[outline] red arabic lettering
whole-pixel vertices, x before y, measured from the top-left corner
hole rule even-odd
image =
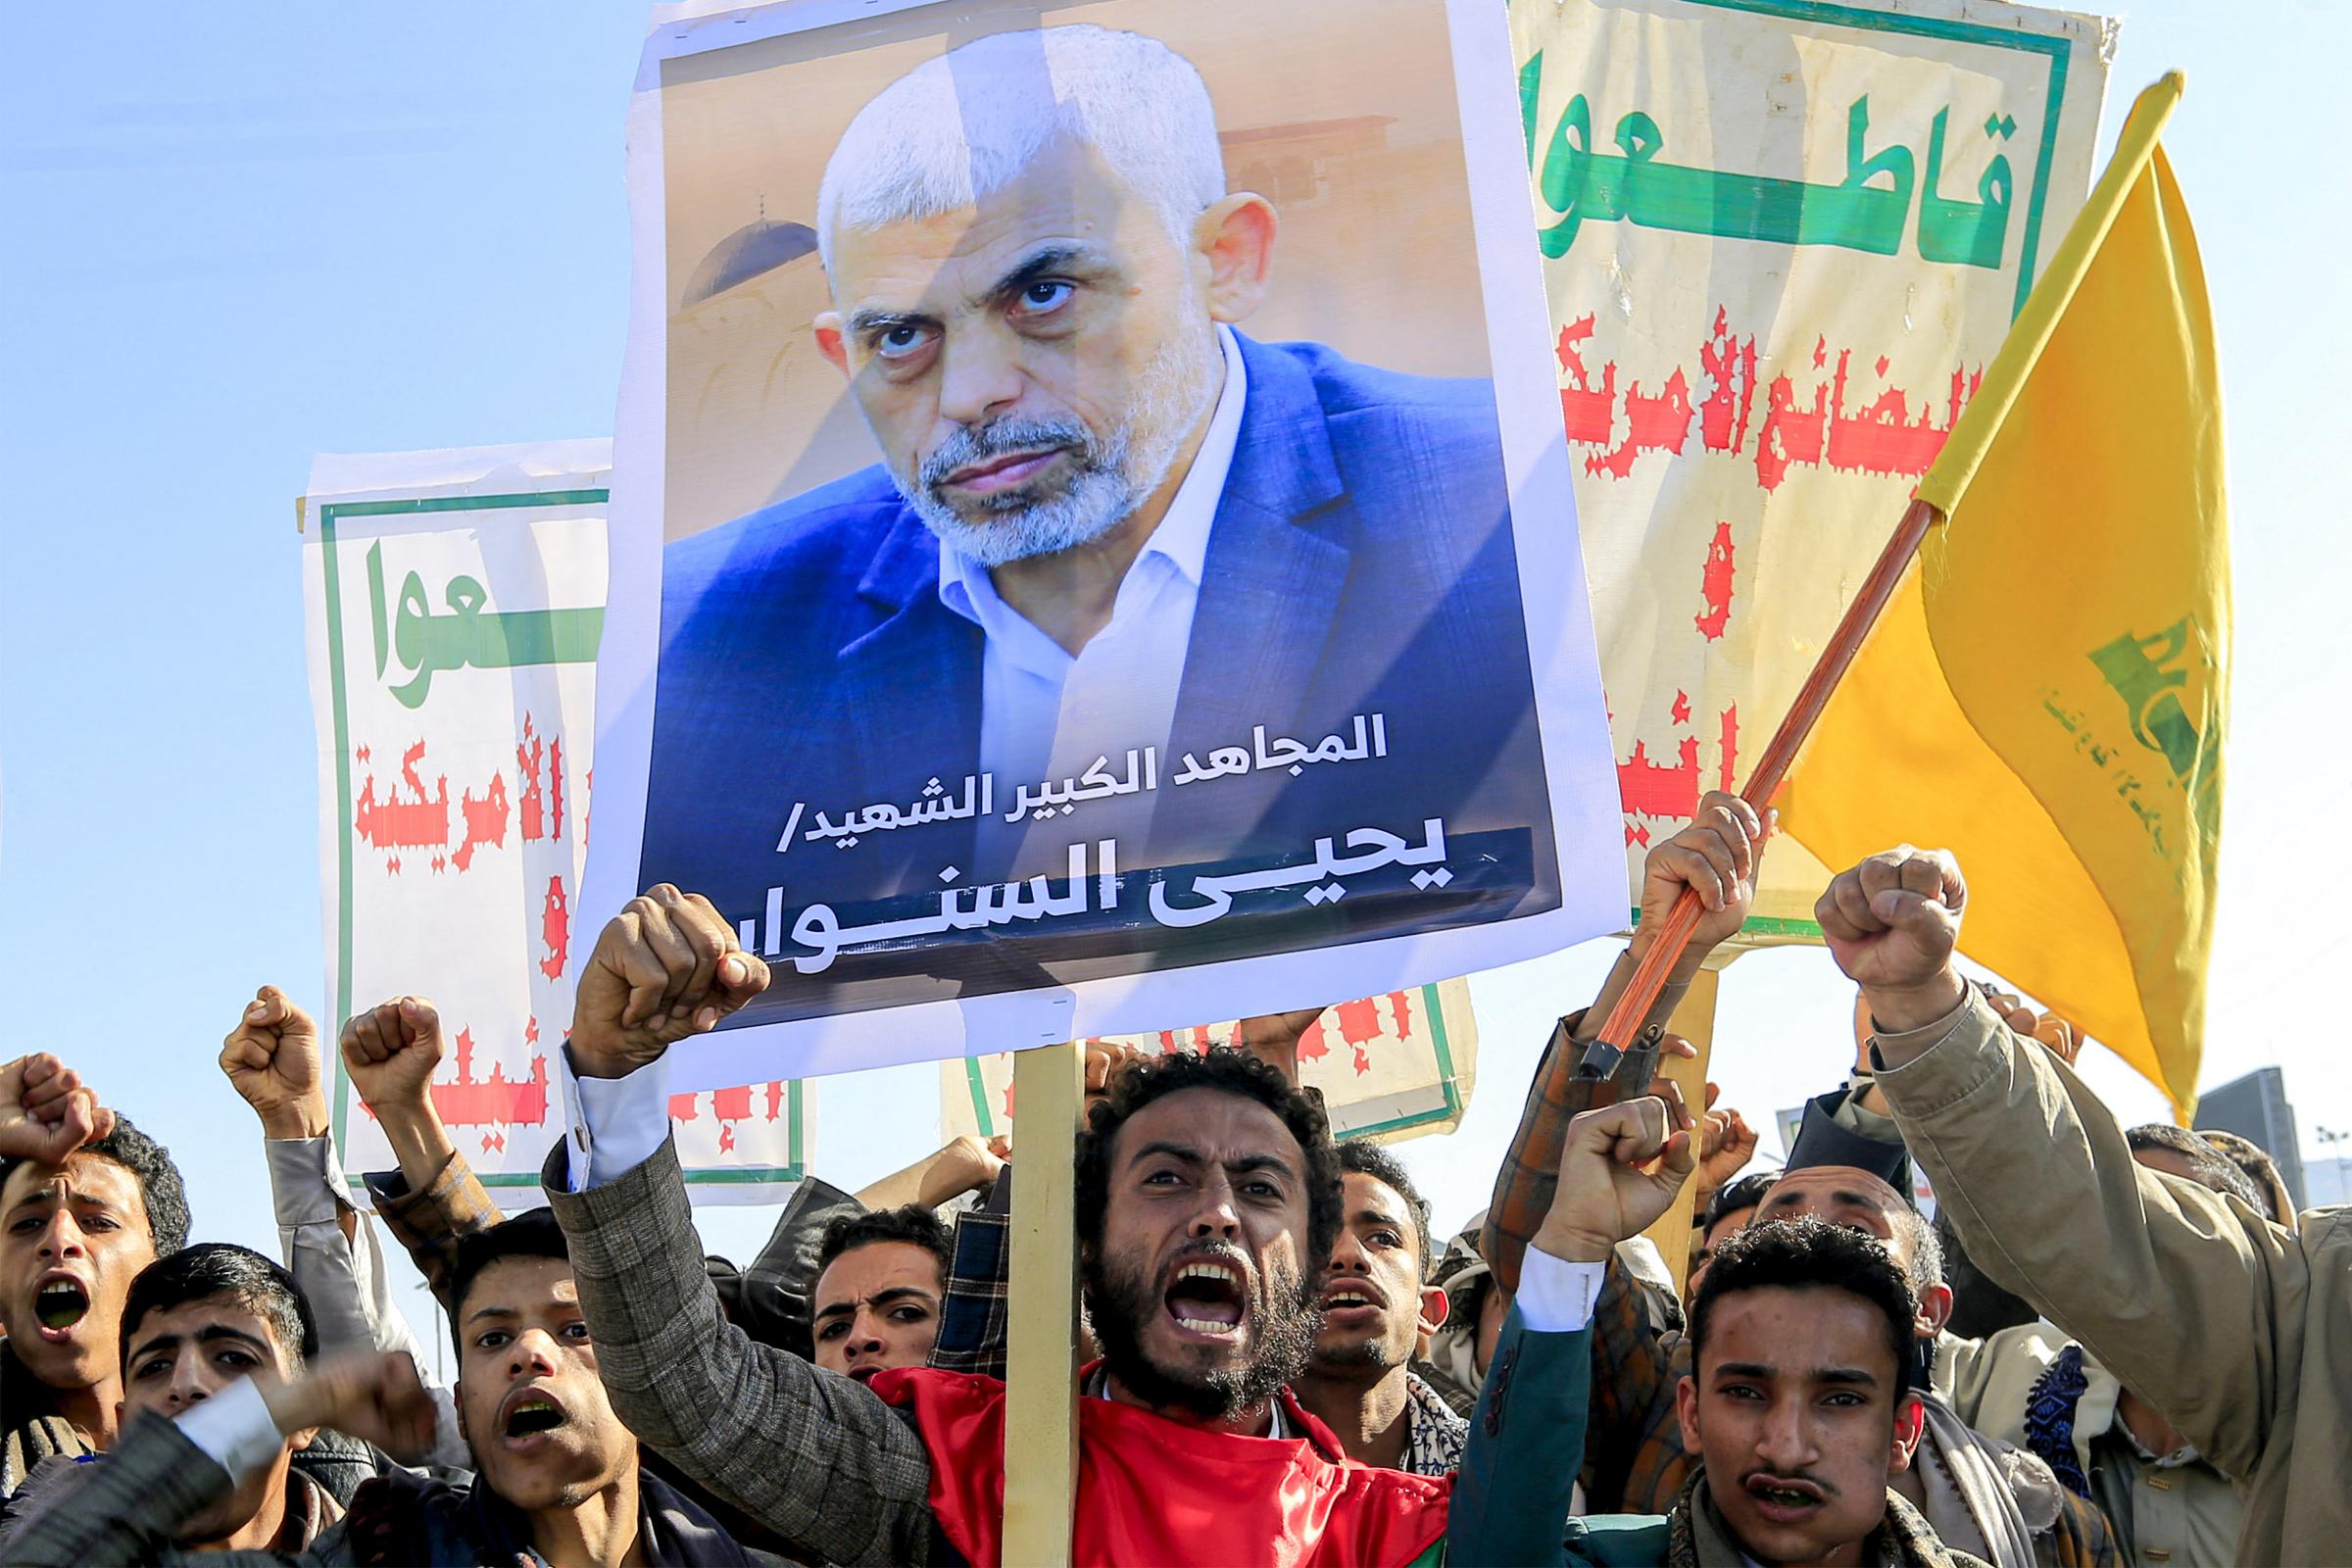
[[[1570,442],[1603,450],[1584,460],[1587,473],[1627,479],[1644,452],[1683,456],[1694,416],[1704,451],[1735,457],[1746,451],[1759,374],[1756,337],[1734,331],[1726,309],[1719,307],[1710,334],[1697,350],[1699,379],[1706,391],[1694,406],[1690,371],[1672,367],[1659,392],[1645,393],[1639,378],[1629,378],[1621,406],[1617,396],[1620,366],[1613,359],[1599,363],[1597,377],[1586,358],[1596,329],[1596,313],[1563,326],[1556,341],[1564,427]],[[1955,368],[1950,377],[1938,424],[1934,398],[1920,399],[1920,413],[1912,415],[1913,392],[1886,385],[1864,404],[1852,373],[1853,349],[1839,348],[1833,370],[1826,337],[1818,337],[1811,353],[1811,390],[1799,393],[1799,374],[1776,374],[1765,388],[1766,415],[1755,425],[1753,459],[1759,487],[1774,492],[1795,466],[1826,466],[1839,471],[1919,477],[1932,466],[1960,412],[1981,384],[1982,372]],[[1892,362],[1885,355],[1875,357],[1875,373],[1883,383]]]
[[[396,784],[388,799],[378,803],[372,773],[366,782],[356,807],[355,826],[362,839],[376,849],[408,849],[446,846],[449,835],[449,802],[446,776],[437,779],[437,794],[429,798],[416,769],[426,748],[420,739],[403,754],[400,778],[410,794],[404,801]]]
[[[543,975],[550,980],[561,979],[568,960],[568,917],[567,905],[561,876],[551,876],[542,910],[542,939],[548,955],[537,964]]]
[[[1686,374],[1677,368],[1659,395],[1642,394],[1638,380],[1630,384],[1626,399],[1627,434],[1618,447],[1603,457],[1587,459],[1587,473],[1608,473],[1620,479],[1627,477],[1637,457],[1643,452],[1665,450],[1680,456],[1686,443],[1693,413]]]
[[[1700,406],[1702,445],[1711,452],[1737,453],[1744,445],[1755,389],[1756,368],[1756,341],[1753,334],[1738,344],[1728,329],[1728,313],[1720,306],[1712,337],[1699,351],[1702,373],[1712,382],[1712,389]],[[1733,388],[1739,386],[1736,419],[1733,408]]]
[[[478,1081],[472,1076],[473,1040],[469,1028],[461,1030],[456,1039],[456,1078],[432,1084],[429,1092],[444,1122],[454,1126],[536,1126],[546,1121],[548,1102],[547,1060],[543,1054],[532,1054],[529,1079],[518,1082],[506,1079],[503,1062],[494,1063],[487,1077]]]
[[[1607,364],[1600,387],[1592,387],[1577,346],[1592,337],[1595,327],[1595,316],[1590,315],[1561,328],[1555,351],[1563,370],[1574,384],[1560,389],[1563,418],[1569,441],[1597,446],[1605,445],[1611,438],[1617,368],[1614,363]]]
[[[1734,590],[1734,548],[1729,521],[1719,521],[1714,535],[1708,547],[1701,574],[1701,595],[1707,610],[1694,617],[1694,624],[1708,641],[1720,640],[1728,626]]]
[[[450,859],[462,873],[468,868],[477,846],[488,844],[504,848],[510,811],[503,775],[494,773],[481,801],[475,802],[469,790],[461,797],[461,811],[465,826],[465,840]]]

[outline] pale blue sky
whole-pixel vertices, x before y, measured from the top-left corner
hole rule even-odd
[[[220,1036],[261,980],[320,1001],[316,779],[292,505],[314,453],[492,444],[610,431],[628,287],[621,124],[646,9],[635,1],[200,6],[127,3],[11,8],[13,80],[0,110],[0,953],[17,989],[4,1050],[56,1049],[173,1149],[189,1174],[199,1235],[273,1246],[253,1123],[212,1065]],[[2171,66],[2187,69],[2190,90],[2167,139],[2204,247],[2228,387],[2238,623],[2236,692],[2206,1081],[2280,1062],[2304,1127],[2352,1125],[2352,1077],[2333,982],[2352,962],[2335,897],[2352,754],[2334,688],[2346,669],[2335,625],[2352,564],[2324,466],[2351,408],[2352,332],[2335,287],[2347,245],[2339,65],[2352,55],[2352,7],[2167,0],[2129,12],[2111,82],[2102,154],[2133,91]],[[1746,957],[1728,976],[1717,1074],[1760,1120],[1828,1083],[1843,1065],[1849,994],[1819,953]],[[1483,1072],[1465,1136],[1406,1150],[1449,1225],[1479,1204],[1549,1015],[1584,1003],[1607,956],[1587,950],[1480,980]],[[819,1166],[853,1187],[922,1152],[928,1139],[882,1114],[886,1086],[848,1078],[820,1093]],[[2155,1115],[2156,1097],[2107,1060],[2090,1071],[2128,1116]],[[746,1255],[767,1216],[735,1212],[709,1225],[715,1246]],[[930,1101],[930,1069],[906,1069],[887,1092]]]

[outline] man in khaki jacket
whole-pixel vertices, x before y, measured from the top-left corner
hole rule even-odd
[[[1927,1168],[1944,1210],[1983,1268],[2081,1342],[2127,1386],[2142,1392],[2204,1456],[2248,1486],[2240,1563],[2341,1562],[2352,1541],[2352,1209],[2309,1213],[2298,1235],[2242,1202],[2136,1163],[2117,1121],[2071,1070],[2004,1026],[1951,963],[1967,892],[1952,856],[1904,847],[1873,857],[1836,878],[1815,910],[1837,961],[1862,988],[1874,1021],[1877,1077],[1913,1154]]]

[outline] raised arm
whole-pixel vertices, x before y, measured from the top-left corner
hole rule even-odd
[[[329,1426],[411,1460],[425,1452],[437,1416],[408,1355],[362,1352],[329,1358],[291,1383],[265,1378],[236,1382],[171,1421],[152,1411],[140,1411],[101,1461],[46,1460],[12,1500],[0,1542],[0,1561],[28,1568],[103,1563],[144,1568],[196,1564],[219,1568],[324,1568],[355,1560],[344,1548],[344,1526],[331,1526],[308,1550],[290,1553],[264,1549],[196,1552],[177,1544],[189,1524],[280,1453],[288,1437]]]
[[[315,1021],[275,986],[264,986],[225,1040],[219,1061],[222,1072],[260,1119],[283,1256],[314,1314],[323,1351],[402,1352],[422,1364],[427,1360],[393,1296],[386,1258],[372,1228],[353,1204],[328,1130],[320,1039]],[[439,1466],[465,1468],[472,1465],[448,1393],[437,1386],[431,1390],[440,1411],[438,1439],[429,1460]]]
[[[1595,1038],[1684,886],[1696,888],[1707,910],[1644,1026],[1661,1029],[1713,948],[1739,930],[1753,900],[1755,871],[1768,834],[1766,824],[1742,799],[1722,792],[1709,792],[1691,825],[1649,851],[1641,898],[1641,918],[1631,941],[1591,1006],[1557,1024],[1527,1096],[1519,1128],[1497,1174],[1481,1248],[1499,1285],[1515,1293],[1522,1252],[1548,1210],[1566,1130],[1572,1118],[1591,1105],[1595,1085],[1575,1077],[1583,1048]],[[1693,1052],[1677,1040],[1665,1049],[1688,1057]],[[1680,1109],[1679,1092],[1667,1103]],[[1670,1088],[1662,1078],[1651,1092]]]
[[[500,1223],[504,1215],[451,1140],[430,1095],[432,1077],[446,1052],[436,1007],[424,997],[401,996],[351,1017],[342,1030],[340,1047],[345,1068],[360,1099],[375,1115],[399,1165],[396,1173],[369,1173],[366,1178],[377,1211],[444,1306],[460,1242],[465,1236]]]
[[[1582,1534],[1568,1528],[1572,1491],[1584,1457],[1592,1359],[1588,1339],[1599,1276],[1618,1244],[1640,1234],[1677,1200],[1695,1162],[1690,1133],[1662,1100],[1643,1098],[1578,1114],[1564,1131],[1553,1200],[1539,1227],[1517,1296],[1485,1379],[1449,1508],[1446,1560],[1453,1565],[1560,1563],[1591,1561]]]
[[[692,1478],[741,1507],[806,1556],[833,1563],[919,1563],[929,1559],[929,1457],[916,1435],[863,1386],[751,1339],[724,1319],[705,1267],[666,1117],[667,1084],[661,1061],[669,1044],[710,1028],[765,988],[766,966],[735,944],[732,931],[708,902],[663,886],[637,900],[606,928],[582,971],[567,1054],[565,1092],[576,1107],[570,1137],[550,1154],[542,1181],[567,1241],[583,1310],[598,1347],[599,1373],[623,1423]]]
[[[2012,1032],[1952,965],[1968,890],[1951,855],[1904,848],[1873,857],[1834,880],[1816,910],[1835,958],[1862,987],[1875,1028],[1878,1079],[1905,1140],[1978,1265],[2079,1340],[2128,1387],[2143,1391],[2215,1465],[2234,1476],[2255,1473],[2294,1358],[2278,1342],[2280,1312],[2297,1309],[2312,1282],[2294,1237],[2243,1205],[2137,1164],[2111,1113],[2052,1052]]]

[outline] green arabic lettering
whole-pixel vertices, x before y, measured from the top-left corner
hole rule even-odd
[[[1583,93],[1572,96],[1553,128],[1539,165],[1536,150],[1542,54],[1521,69],[1519,82],[1524,137],[1539,196],[1558,220],[1539,229],[1540,250],[1550,260],[1567,254],[1583,222],[1626,220],[1642,227],[1786,245],[1830,245],[1888,256],[1899,250],[1917,176],[1913,154],[1901,144],[1867,153],[1868,97],[1856,98],[1847,111],[1846,177],[1835,186],[1664,163],[1657,158],[1665,139],[1655,119],[1640,110],[1621,116],[1613,132],[1617,156],[1592,150],[1591,105]],[[1936,231],[1939,244],[1961,231],[1949,218]],[[2007,172],[2003,162],[2000,220],[2005,225]],[[1977,208],[1970,206],[1967,222],[1982,223]]]
[[[419,573],[410,572],[401,586],[391,644],[401,665],[414,672],[414,678],[391,689],[396,699],[411,710],[422,706],[435,673],[466,667],[482,669],[595,662],[605,612],[600,608],[496,612],[483,612],[489,596],[478,580],[462,574],[451,579],[443,596],[452,613],[433,614]],[[380,588],[380,569],[370,550],[371,587]],[[378,647],[382,647],[382,619],[378,595]]]
[[[1938,192],[1949,107],[1933,117],[1929,148],[1927,182],[1921,193],[1916,234],[1919,253],[1927,261],[1997,270],[2001,266],[2012,189],[2011,168],[2004,155],[1995,154],[1979,181],[1979,204],[1943,198]],[[1999,122],[1987,121],[1988,137]]]

